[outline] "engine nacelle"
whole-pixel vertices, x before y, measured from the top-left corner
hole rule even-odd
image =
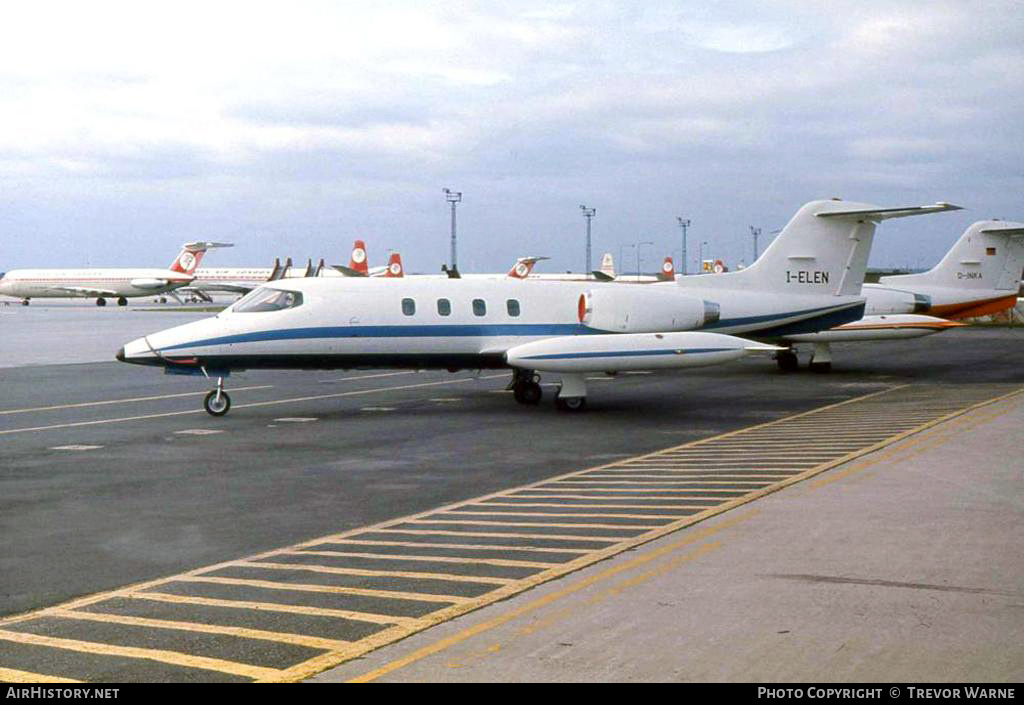
[[[168,282],[166,279],[150,278],[138,278],[130,281],[131,286],[139,289],[148,290],[162,289],[168,286]]]
[[[719,304],[681,293],[676,287],[618,284],[613,287],[592,290],[581,294],[578,305],[580,322],[590,328],[619,333],[642,333],[692,330],[717,321],[720,315]]]
[[[930,296],[876,284],[865,284],[862,288],[862,295],[867,299],[865,315],[924,313],[931,308],[932,302]]]

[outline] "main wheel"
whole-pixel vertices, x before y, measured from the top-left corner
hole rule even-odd
[[[119,297],[117,300],[117,305],[120,306],[126,306],[128,302],[126,297]]]
[[[586,406],[586,397],[564,397],[558,396],[556,399],[556,408],[562,411],[573,412],[578,412],[584,410]]]
[[[97,298],[96,303],[97,306],[101,307],[106,306],[106,301],[105,299],[101,297],[102,298]]]
[[[229,396],[225,391],[220,391],[219,398],[217,389],[208,393],[204,399],[204,408],[208,414],[219,417],[227,414],[231,406],[231,401]]]
[[[799,365],[799,361],[795,352],[788,351],[777,352],[776,358],[777,364],[780,370],[786,372],[796,371]]]
[[[518,384],[514,387],[514,396],[516,401],[521,404],[532,405],[536,405],[541,401],[543,394],[542,389],[538,383],[531,381]]]

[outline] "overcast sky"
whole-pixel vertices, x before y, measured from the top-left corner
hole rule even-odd
[[[112,2],[8,3],[0,28],[0,270],[36,266],[166,266],[186,239],[217,239],[236,243],[235,249],[210,254],[205,265],[269,265],[276,255],[347,262],[352,238],[366,239],[372,265],[384,263],[388,249],[400,249],[408,271],[434,271],[448,258],[449,214],[442,187],[465,193],[457,213],[462,271],[504,271],[518,255],[550,255],[545,272],[583,268],[585,223],[578,205],[594,206],[594,261],[607,249],[635,264],[634,242],[653,241],[640,248],[646,271],[682,246],[676,216],[688,217],[691,271],[701,243],[731,264],[752,259],[751,224],[763,228],[762,245],[808,199],[837,197],[892,206],[950,200],[968,211],[888,222],[880,228],[870,263],[877,266],[933,265],[971,221],[992,217],[1024,220],[1024,5],[1017,1],[925,2],[526,2]]]

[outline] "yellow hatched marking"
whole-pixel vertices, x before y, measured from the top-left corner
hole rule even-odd
[[[604,499],[618,500],[627,499],[632,499],[648,501],[673,501],[684,497],[676,496],[662,496],[647,494],[632,496],[618,496],[604,497],[584,494],[580,495],[572,494],[536,494],[522,495],[518,494],[511,497],[517,499],[581,499],[585,500]],[[676,490],[666,490],[672,492],[705,492],[712,495],[726,493],[742,493],[759,488],[713,489],[705,489],[698,487],[689,487]],[[482,506],[497,506],[491,503]],[[587,506],[573,504],[571,506]],[[642,490],[633,490],[638,493]],[[602,506],[612,506],[610,505],[598,505]],[[517,504],[513,506],[521,506]]]
[[[678,515],[633,514],[590,512],[573,513],[545,512],[516,512],[494,511],[451,511],[444,514],[446,516],[500,516],[554,517],[609,518],[636,519],[677,519]],[[616,523],[616,527],[621,526]],[[570,524],[574,526],[578,524]]]
[[[345,647],[352,642],[289,633],[277,632],[230,626],[204,624],[185,621],[174,621],[114,614],[68,610],[55,610],[49,616],[80,620],[164,629],[216,634],[283,643],[326,650],[333,650]]]
[[[415,579],[432,579],[453,582],[482,583],[488,584],[505,585],[515,581],[511,579],[492,577],[481,577],[424,572],[372,570],[340,567],[285,563],[245,562],[240,560],[236,565],[282,570],[303,571],[331,574],[351,575],[369,577],[395,577]]]
[[[589,480],[568,480],[558,481],[557,486],[544,486],[537,489],[554,490],[563,485],[568,489],[577,489],[574,485],[633,485],[637,486],[670,485],[691,485],[695,482],[699,482],[720,480],[724,482],[742,482],[760,480],[776,481],[791,475],[791,473],[779,473],[775,475],[748,474],[740,475],[726,473],[710,475],[705,472],[695,472],[690,475],[677,472],[676,477],[684,477],[688,479],[643,480],[623,479]],[[708,480],[694,479],[708,477]],[[770,484],[770,482],[762,483],[757,484]]]
[[[596,524],[574,523],[534,522],[516,522],[464,519],[447,520],[426,518],[426,519],[414,520],[408,523],[450,524],[459,525],[502,526],[531,527],[576,528],[636,530],[649,530],[659,526],[644,526],[620,524]]]
[[[675,488],[655,488],[651,489],[612,487],[547,487],[525,491],[531,493],[537,491],[562,493],[573,492],[603,492],[636,493],[655,491],[661,493],[671,493],[686,492],[696,489],[700,489],[705,485],[749,485],[744,487],[739,487],[735,490],[745,490],[754,489],[771,484],[767,482],[759,482],[707,480],[689,482],[687,487]],[[520,492],[509,496],[519,498],[530,498],[544,495],[527,494]]]
[[[576,541],[589,541],[611,543],[628,539],[630,537],[601,537],[574,535],[558,535],[515,533],[483,532],[466,532],[435,530],[414,530],[382,528],[374,531],[374,533],[389,533],[419,535],[439,535],[461,537],[485,537],[508,538],[538,539]],[[531,505],[508,505],[512,506],[533,506]],[[555,505],[538,505],[542,506],[557,506]]]
[[[379,590],[348,587],[293,583],[283,583],[272,581],[218,577],[192,576],[186,576],[178,580],[184,582],[206,583],[258,587],[272,589],[331,594],[351,595],[397,599],[449,603],[456,603],[465,601],[466,597],[415,593],[400,591]]]
[[[406,624],[412,620],[405,617],[395,617],[337,609],[312,607],[294,605],[190,596],[185,596],[155,592],[130,592],[117,595],[130,598],[182,604],[189,604],[255,610],[261,610],[305,615],[333,617],[377,624]]]
[[[351,552],[325,551],[289,551],[290,554],[303,555],[307,554],[340,557],[349,557],[354,558],[424,562],[433,562],[459,564],[482,564],[505,567],[539,568],[545,569],[558,564],[541,562],[505,559],[489,559],[465,557],[432,556],[403,554],[397,555]]]
[[[0,668],[0,682],[13,683],[81,683],[82,681],[73,679],[41,674],[5,668]]]
[[[690,477],[689,473],[696,473],[705,475],[712,471],[705,469],[694,469],[689,471],[681,471],[663,474],[627,473],[611,475],[586,476],[588,480],[576,480],[564,482],[590,482],[592,477],[593,481],[636,480],[656,480],[659,482],[651,482],[645,484],[668,484],[693,483],[693,479],[680,479]],[[761,468],[751,472],[763,472],[771,470],[779,472],[784,476],[792,476],[801,471],[797,468],[785,468],[773,469]],[[737,469],[733,468],[730,472]],[[777,475],[776,479],[780,479]]]
[[[268,679],[281,675],[279,670],[224,660],[198,656],[173,651],[122,646],[96,642],[92,642],[0,630],[0,640],[100,655],[115,656],[147,660],[185,667],[219,672],[256,679]]]
[[[603,508],[622,509],[691,509],[696,507],[685,505],[663,505],[609,504],[588,504],[566,503],[535,503],[525,502],[505,503],[489,502],[484,504],[474,505],[480,507],[496,506],[505,507],[547,507],[570,508],[590,508],[599,509]],[[595,499],[590,497],[584,497],[584,499]],[[578,538],[587,538],[585,537],[575,537]]]
[[[317,544],[324,543],[346,543],[367,545],[418,548],[433,548],[467,550],[510,551],[516,551],[546,553],[588,553],[589,549],[574,548],[524,547],[507,545],[467,544],[389,541],[383,540],[363,540],[340,537],[333,537],[318,541]]]

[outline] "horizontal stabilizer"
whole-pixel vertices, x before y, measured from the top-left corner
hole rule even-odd
[[[859,220],[881,221],[889,219],[956,210],[961,210],[961,207],[945,202],[937,202],[931,205],[891,208],[826,211],[816,213],[817,217],[828,218],[845,218]]]
[[[1002,228],[994,227],[981,230],[982,233],[990,234],[1003,235],[1011,237],[1024,236],[1024,227],[1012,227]]]
[[[600,270],[594,270],[592,273],[597,281],[602,281],[607,282],[614,281],[615,277],[604,272]]]
[[[190,242],[183,245],[183,249],[191,251],[196,251],[217,248],[225,248],[234,247],[233,243],[207,242],[198,241],[196,242]]]

